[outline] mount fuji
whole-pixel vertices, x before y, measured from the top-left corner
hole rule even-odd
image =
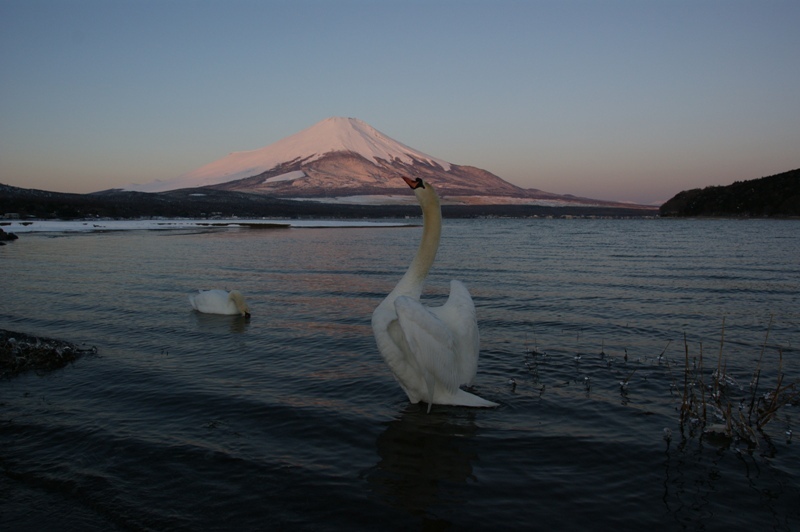
[[[391,138],[356,118],[331,117],[295,134],[260,149],[233,153],[190,172],[169,180],[158,180],[142,185],[129,185],[125,190],[145,192],[161,192],[200,187],[273,196],[273,197],[351,203],[393,203],[414,200],[401,176],[420,177],[434,184],[444,203],[488,204],[521,203],[535,204],[611,206],[620,204],[570,196],[562,196],[537,190],[518,187],[485,170],[469,166],[459,166],[421,152]]]

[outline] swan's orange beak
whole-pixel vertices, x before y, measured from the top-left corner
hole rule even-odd
[[[410,188],[415,189],[420,188],[424,188],[424,186],[423,182],[421,178],[418,178],[415,180],[405,176],[401,176],[404,181],[408,184]]]

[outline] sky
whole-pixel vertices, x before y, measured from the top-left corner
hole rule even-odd
[[[0,184],[55,191],[84,193],[179,176],[233,152],[262,148],[331,116],[357,117],[395,140],[453,164],[477,166],[521,187],[607,200],[660,204],[682,190],[757,178],[800,168],[800,1],[724,0],[519,0],[0,0]]]

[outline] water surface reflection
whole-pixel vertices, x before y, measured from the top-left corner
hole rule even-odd
[[[443,407],[427,415],[427,405],[420,404],[408,406],[398,419],[391,421],[377,439],[376,445],[380,460],[367,476],[371,489],[390,505],[420,518],[425,522],[442,522],[439,512],[460,502],[463,486],[473,479],[473,462],[479,458],[473,440],[478,431],[475,421],[475,412]]]

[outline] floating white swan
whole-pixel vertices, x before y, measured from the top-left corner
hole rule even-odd
[[[479,335],[474,304],[466,287],[460,281],[451,281],[449,299],[441,307],[426,307],[419,302],[425,280],[435,258],[441,234],[441,210],[438,196],[431,185],[418,178],[414,180],[403,177],[414,191],[423,213],[423,231],[420,246],[409,268],[393,290],[376,308],[372,317],[372,326],[379,351],[412,403],[427,402],[429,411],[432,404],[478,407],[493,407],[498,405],[461,389],[461,385],[470,385],[476,374],[479,351]]]
[[[189,295],[189,300],[193,308],[199,312],[211,314],[234,315],[240,315],[246,318],[250,318],[250,310],[243,295],[237,290],[229,291],[217,289],[215,290],[201,290],[195,294]]]

